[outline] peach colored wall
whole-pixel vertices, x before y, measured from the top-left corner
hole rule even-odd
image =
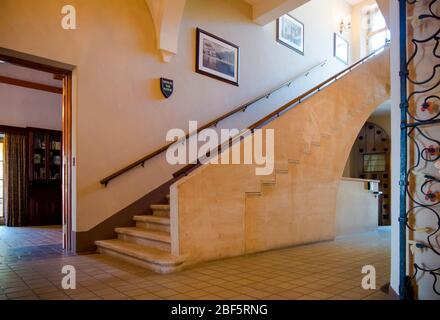
[[[0,124],[5,125],[21,127],[33,127],[57,130],[61,130],[62,119],[61,115],[62,111],[62,102],[61,95],[25,88],[3,84],[0,84]]]
[[[74,150],[77,161],[75,181],[77,202],[74,230],[86,231],[171,178],[171,173],[179,169],[166,164],[162,155],[148,162],[145,168],[138,168],[111,183],[106,190],[99,184],[99,180],[165,143],[165,135],[168,129],[177,127],[185,129],[189,119],[204,123],[242,103],[281,83],[326,58],[330,62],[319,74],[315,74],[284,91],[257,105],[253,112],[240,115],[223,125],[242,127],[267,113],[273,106],[277,106],[345,67],[333,58],[331,33],[337,29],[337,9],[350,11],[344,0],[312,1],[301,7],[300,19],[306,24],[306,56],[301,56],[275,42],[275,22],[262,27],[252,23],[251,7],[244,2],[236,0],[187,0],[180,33],[179,54],[168,64],[161,63],[161,57],[155,46],[156,42],[152,20],[144,0],[73,0],[68,3],[76,7],[78,30],[63,30],[60,24],[62,7],[67,2],[59,0],[39,0],[37,4],[26,0],[1,0],[0,5],[0,46],[22,52],[74,65]],[[205,77],[194,72],[195,27],[200,27],[239,45],[241,49],[240,88]],[[175,79],[175,94],[166,101],[161,97],[158,79],[162,76]],[[327,13],[316,20],[315,8],[319,8]],[[325,26],[326,33],[320,38]]]

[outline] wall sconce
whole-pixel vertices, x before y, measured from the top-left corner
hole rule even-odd
[[[344,21],[344,19],[341,19],[341,21],[339,25],[339,33],[342,34],[343,32],[347,32],[347,31],[351,30],[351,21],[347,19],[347,21]]]

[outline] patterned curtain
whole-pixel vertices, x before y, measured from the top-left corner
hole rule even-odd
[[[27,207],[27,195],[26,174],[27,170],[26,155],[27,149],[26,136],[12,133],[6,133],[4,142],[5,152],[5,175],[4,179],[5,183],[5,224],[8,226],[20,226],[25,225],[26,221]]]

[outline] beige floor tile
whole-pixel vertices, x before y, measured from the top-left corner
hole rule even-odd
[[[390,298],[378,290],[374,292],[365,292],[360,286],[362,277],[361,269],[364,264],[376,265],[378,288],[389,281],[389,232],[383,237],[376,232],[366,234],[344,237],[335,241],[295,247],[200,264],[174,274],[158,274],[108,256],[98,254],[75,256],[62,256],[32,261],[19,261],[6,265],[0,264],[0,299],[19,299],[24,297],[46,299],[171,299],[346,299],[385,299]],[[66,264],[73,264],[77,269],[77,291],[65,291],[61,289],[61,267]],[[43,237],[44,233],[40,230],[37,237]],[[5,245],[0,239],[0,248]],[[22,244],[29,244],[29,238]]]

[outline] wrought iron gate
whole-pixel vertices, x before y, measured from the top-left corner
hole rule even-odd
[[[440,0],[400,0],[400,51],[401,107],[401,154],[400,189],[400,284],[399,293],[401,299],[413,299],[417,288],[423,287],[423,292],[432,287],[433,296],[440,295],[440,130],[440,59]]]

